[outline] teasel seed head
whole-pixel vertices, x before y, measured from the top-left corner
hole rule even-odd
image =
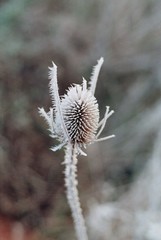
[[[39,108],[39,112],[41,116],[43,116],[48,124],[51,137],[56,138],[60,141],[60,145],[50,148],[54,151],[60,149],[65,145],[69,144],[77,146],[77,152],[81,154],[86,155],[81,149],[82,145],[84,147],[88,144],[92,143],[106,140],[110,138],[114,137],[114,135],[106,136],[108,137],[98,138],[102,132],[105,126],[107,119],[115,112],[108,107],[107,105],[103,120],[99,121],[99,110],[97,101],[94,95],[98,77],[102,65],[104,60],[100,58],[97,64],[93,69],[88,88],[86,80],[83,77],[83,81],[82,85],[77,84],[73,84],[62,97],[59,96],[57,78],[57,67],[53,62],[53,66],[49,68],[49,77],[50,81],[49,85],[53,106],[48,113],[43,108]]]
[[[95,139],[96,132],[98,128],[99,118],[99,113],[98,104],[96,99],[92,94],[86,87],[86,82],[87,81],[83,80],[83,85],[76,85],[71,87],[63,97],[61,100],[61,106],[64,122],[70,139],[72,143],[76,143],[80,145],[88,144],[94,141]]]
[[[87,154],[82,151],[82,147],[86,147],[86,145],[91,143],[106,140],[115,136],[113,135],[109,136],[98,139],[104,128],[107,120],[113,113],[115,111],[109,111],[110,108],[107,105],[103,120],[99,121],[99,110],[97,101],[94,95],[98,77],[101,67],[103,63],[103,58],[99,59],[97,64],[94,68],[90,80],[88,89],[86,80],[83,77],[83,82],[81,86],[77,84],[73,85],[69,88],[64,96],[60,97],[59,95],[57,79],[57,67],[53,62],[53,66],[49,68],[49,77],[50,81],[49,85],[53,106],[48,113],[43,108],[39,108],[40,115],[44,117],[49,127],[51,137],[56,138],[60,141],[59,145],[50,149],[55,151],[61,148],[66,145],[65,152],[65,158],[63,164],[65,164],[65,183],[67,191],[67,197],[71,210],[75,225],[76,234],[78,240],[88,240],[88,238],[85,223],[83,216],[78,193],[77,184],[78,184],[77,177],[77,155],[81,154],[85,156]]]

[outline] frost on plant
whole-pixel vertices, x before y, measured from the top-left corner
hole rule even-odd
[[[59,141],[59,145],[52,147],[51,150],[55,151],[65,146],[65,158],[64,162],[65,166],[65,183],[67,190],[67,197],[72,213],[75,225],[76,235],[79,240],[88,240],[83,216],[79,200],[76,177],[77,173],[77,155],[81,154],[86,156],[86,153],[81,149],[86,147],[86,145],[100,141],[106,140],[110,138],[114,137],[114,135],[107,136],[99,139],[99,137],[103,130],[105,126],[107,119],[115,112],[108,107],[107,105],[103,120],[99,121],[99,110],[97,101],[94,95],[98,77],[101,67],[103,63],[103,58],[100,59],[95,67],[94,67],[91,78],[90,77],[89,87],[87,87],[87,82],[83,77],[83,81],[82,85],[74,84],[70,87],[64,95],[60,98],[58,90],[57,75],[57,66],[52,62],[53,66],[49,68],[49,76],[50,82],[49,87],[53,105],[47,113],[43,108],[39,108],[39,112],[41,116],[45,119],[48,125],[51,137],[55,138]]]
[[[87,82],[83,77],[83,81],[82,85],[74,84],[68,89],[66,95],[65,93],[63,97],[59,98],[57,79],[57,67],[53,62],[53,66],[49,68],[50,92],[52,99],[53,106],[47,114],[43,108],[39,108],[39,112],[41,116],[43,116],[48,124],[51,137],[59,139],[60,145],[52,148],[53,151],[60,149],[67,144],[75,145],[78,153],[82,153],[82,148],[89,144],[99,141],[106,140],[115,136],[113,135],[102,138],[98,138],[102,132],[105,126],[107,119],[112,115],[114,111],[109,111],[109,107],[107,105],[105,114],[103,119],[99,123],[99,112],[97,100],[94,96],[97,80],[99,73],[101,67],[103,63],[103,57],[98,62],[98,63],[94,68],[89,84],[89,88],[87,88]]]

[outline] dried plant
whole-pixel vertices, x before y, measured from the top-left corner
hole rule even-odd
[[[89,144],[108,139],[114,137],[114,135],[106,136],[108,137],[98,138],[102,132],[105,126],[107,119],[113,114],[113,110],[110,111],[108,106],[106,107],[106,111],[103,119],[99,123],[99,110],[97,101],[94,95],[98,77],[101,67],[103,63],[103,58],[100,58],[97,64],[94,68],[89,84],[89,88],[87,88],[87,82],[83,77],[83,84],[81,85],[75,84],[70,87],[67,92],[63,97],[59,98],[57,79],[57,67],[53,62],[53,66],[49,68],[50,92],[52,99],[53,106],[47,114],[43,108],[39,108],[39,112],[42,117],[44,117],[49,127],[51,137],[59,139],[60,144],[56,147],[52,147],[51,150],[55,151],[65,146],[65,158],[64,162],[65,166],[65,183],[67,191],[67,197],[71,210],[75,225],[76,235],[79,240],[86,240],[88,239],[79,199],[77,187],[77,158],[78,154],[86,155],[82,148]]]

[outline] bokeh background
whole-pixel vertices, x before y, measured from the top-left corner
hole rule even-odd
[[[58,240],[75,239],[74,229],[70,211],[66,200],[63,177],[63,151],[52,153],[49,148],[56,143],[48,135],[47,127],[43,120],[38,114],[38,107],[44,106],[47,111],[51,104],[48,92],[48,68],[52,60],[58,65],[59,89],[61,95],[65,93],[65,89],[69,87],[71,83],[81,83],[83,75],[88,81],[93,67],[102,55],[105,60],[98,82],[96,93],[102,118],[107,104],[115,110],[115,114],[109,119],[103,135],[115,134],[117,138],[89,146],[87,150],[88,157],[80,157],[78,168],[79,188],[81,201],[89,233],[89,240],[161,240],[161,234],[161,0],[155,0],[67,0],[0,0],[0,6],[0,171],[0,239],[25,240]]]

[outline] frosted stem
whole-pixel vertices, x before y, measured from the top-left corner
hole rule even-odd
[[[74,221],[77,238],[79,240],[88,240],[85,224],[84,219],[82,214],[82,210],[80,205],[80,201],[79,199],[77,185],[78,183],[76,177],[77,179],[77,151],[76,146],[73,146],[69,143],[66,148],[65,155],[65,183],[66,187],[67,195],[68,202],[71,209],[72,215]]]

